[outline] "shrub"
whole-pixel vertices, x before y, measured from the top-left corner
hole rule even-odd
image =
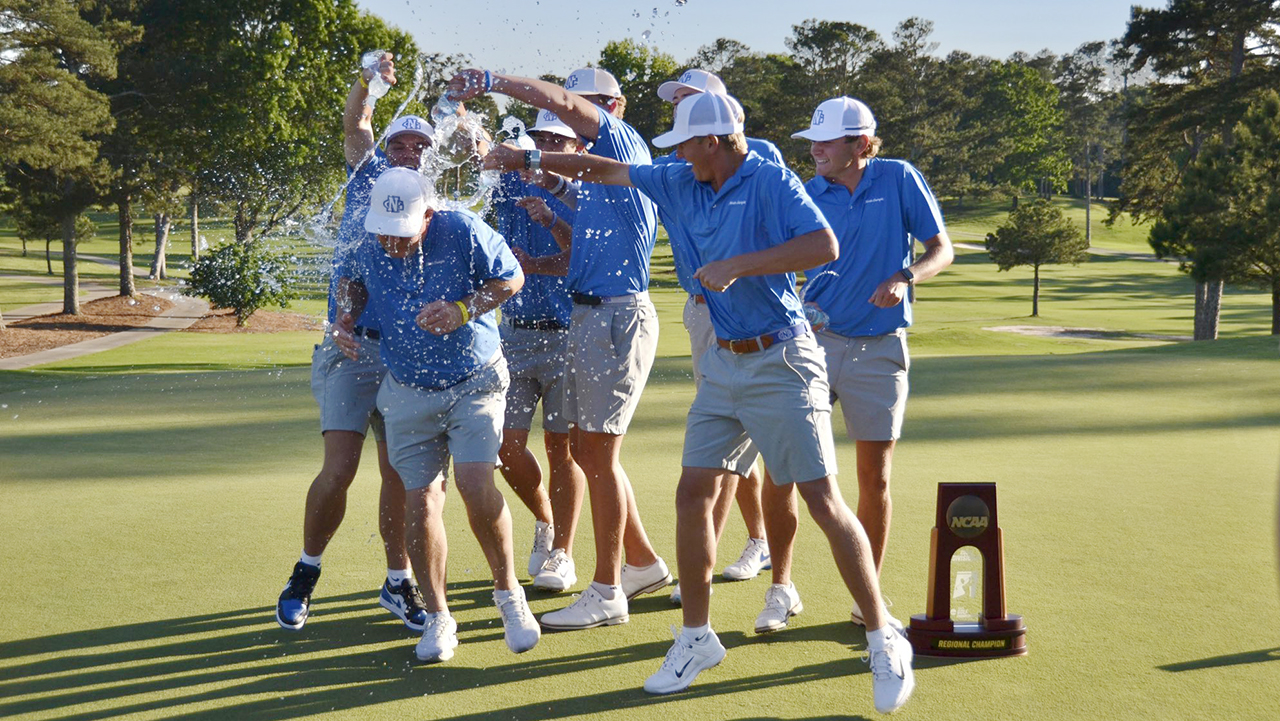
[[[285,258],[268,250],[258,242],[239,243],[232,242],[223,245],[196,261],[191,270],[189,287],[183,292],[207,298],[214,307],[234,309],[238,326],[244,326],[251,315],[260,308],[271,305],[287,308],[290,300],[297,299],[298,273]]]

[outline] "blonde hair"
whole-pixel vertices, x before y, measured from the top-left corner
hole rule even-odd
[[[868,143],[862,152],[859,157],[865,159],[871,159],[877,156],[883,141],[877,136],[846,136],[846,143],[855,143],[858,137],[868,137]]]
[[[732,134],[716,136],[720,143],[727,145],[734,153],[743,153],[747,152],[747,146],[745,136],[742,132]]]

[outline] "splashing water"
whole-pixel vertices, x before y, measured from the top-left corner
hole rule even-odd
[[[829,316],[826,312],[815,306],[811,305],[803,305],[804,315],[811,325],[816,329],[829,323]],[[838,278],[838,273],[831,270],[824,270],[812,278],[807,278],[805,283],[801,288],[799,296],[802,304],[806,303],[806,296],[809,289],[815,281],[825,275],[830,274]]]

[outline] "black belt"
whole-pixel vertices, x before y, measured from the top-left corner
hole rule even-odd
[[[602,304],[604,299],[602,297],[574,292],[570,294],[574,303],[591,306],[598,306]]]
[[[566,330],[567,326],[555,319],[527,319],[511,318],[510,321],[512,328],[521,329],[545,331],[559,331]]]
[[[718,345],[736,354],[743,354],[761,351],[770,347],[775,343],[805,336],[809,334],[810,328],[807,322],[787,327],[774,332],[751,338],[736,340],[728,340],[717,338]]]
[[[381,335],[379,330],[375,329],[367,328],[360,326],[353,327],[353,335],[363,337],[372,340],[380,340]]]

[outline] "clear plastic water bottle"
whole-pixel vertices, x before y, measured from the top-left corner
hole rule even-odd
[[[368,96],[374,100],[384,97],[390,89],[390,85],[385,81],[379,71],[381,58],[387,53],[382,49],[365,52],[361,57],[361,68],[373,70],[373,76],[368,82]]]
[[[462,103],[449,97],[449,92],[445,91],[432,108],[430,112],[432,123],[438,128],[443,120],[454,116]]]
[[[812,329],[816,331],[822,329],[829,321],[829,317],[827,313],[814,304],[805,304],[803,307],[804,315],[809,322]]]

